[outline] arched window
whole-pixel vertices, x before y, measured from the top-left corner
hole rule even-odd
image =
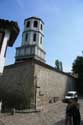
[[[35,20],[33,26],[36,27],[38,27],[38,22],[36,21]]]
[[[27,28],[30,27],[30,21],[28,21],[26,25]]]
[[[36,41],[36,33],[34,33],[33,36],[33,41]]]

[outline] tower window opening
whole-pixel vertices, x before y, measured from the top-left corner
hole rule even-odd
[[[36,41],[36,34],[34,32],[33,37],[33,41]]]
[[[28,39],[28,34],[29,33],[25,34],[25,41],[29,40]]]
[[[38,22],[36,21],[35,20],[33,26],[36,27],[38,27]]]
[[[30,21],[28,21],[26,25],[26,27],[30,27]]]
[[[42,44],[42,36],[40,39],[40,44]]]
[[[41,23],[41,30],[43,30],[43,27]]]

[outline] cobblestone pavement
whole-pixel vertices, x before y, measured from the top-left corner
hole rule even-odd
[[[48,104],[50,105],[46,107],[44,111],[40,112],[32,113],[15,113],[13,116],[9,114],[0,114],[0,125],[64,125],[65,113],[66,104],[64,104],[60,101],[57,101],[57,102],[53,104]],[[80,102],[80,104],[81,118],[83,119],[83,101],[81,98],[79,102]],[[83,124],[83,120],[82,122],[82,123],[81,125]]]

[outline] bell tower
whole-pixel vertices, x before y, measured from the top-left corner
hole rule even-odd
[[[44,23],[40,18],[36,17],[31,17],[24,20],[24,30],[22,34],[22,40],[21,47],[17,47],[16,50],[16,58],[15,56],[16,62],[17,62],[29,59],[29,58],[33,58],[39,60],[43,62],[45,62],[45,54],[46,54],[44,50],[44,32],[43,34],[44,30]]]

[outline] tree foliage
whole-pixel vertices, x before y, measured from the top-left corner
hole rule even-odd
[[[83,79],[83,57],[81,56],[77,56],[77,57],[73,63],[72,68],[73,74],[77,74],[78,76],[78,78]]]
[[[58,60],[55,60],[55,66],[58,71],[63,71],[62,62]]]

